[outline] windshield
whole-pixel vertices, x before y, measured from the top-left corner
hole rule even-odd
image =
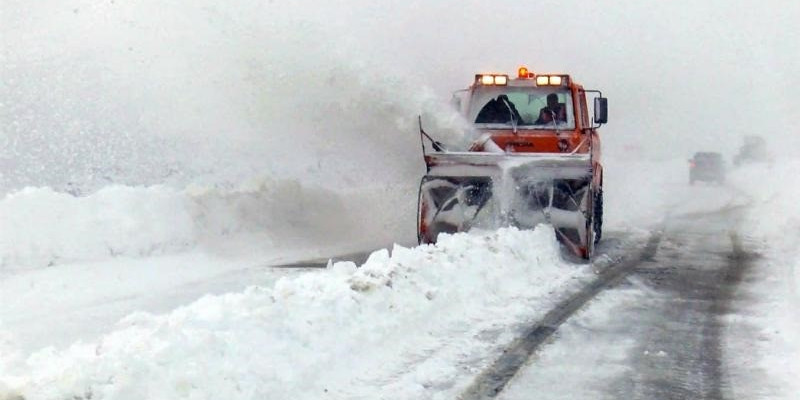
[[[570,92],[562,88],[550,88],[495,86],[477,88],[472,95],[467,117],[477,125],[488,128],[495,127],[507,127],[515,124],[522,129],[571,129],[575,127],[572,98]]]

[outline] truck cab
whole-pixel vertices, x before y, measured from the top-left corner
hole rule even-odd
[[[548,153],[586,153],[593,149],[598,162],[600,154],[600,139],[596,133],[594,124],[606,123],[607,108],[605,98],[597,97],[594,106],[595,116],[591,117],[587,102],[587,93],[601,93],[597,91],[586,91],[567,74],[536,74],[521,66],[515,79],[503,74],[476,74],[472,86],[454,94],[454,102],[463,116],[471,123],[478,135],[469,151]],[[556,110],[550,110],[548,97],[555,100]]]

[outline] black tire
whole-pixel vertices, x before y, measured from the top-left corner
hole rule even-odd
[[[593,225],[594,237],[594,244],[597,244],[600,240],[602,236],[602,230],[603,208],[603,197],[602,188],[595,192],[593,201],[594,205]]]
[[[418,243],[419,245],[423,244],[423,236],[421,230],[421,215],[422,211],[421,207],[422,203],[422,186],[426,180],[424,176],[420,181],[418,192],[417,215],[417,219],[416,223]]]

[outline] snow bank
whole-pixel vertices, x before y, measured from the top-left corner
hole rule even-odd
[[[412,237],[413,223],[408,223],[406,229],[397,225],[412,220],[416,194],[410,188],[397,185],[390,188],[368,187],[335,191],[288,181],[260,179],[232,188],[193,186],[181,191],[164,186],[141,187],[108,186],[89,196],[78,197],[44,188],[28,188],[5,196],[0,203],[0,267],[31,268],[78,261],[99,260],[119,256],[139,257],[181,251],[199,246],[206,249],[231,253],[246,251],[264,252],[279,246],[345,244],[343,251],[352,251],[352,247],[383,246],[394,241],[403,242]]]
[[[179,193],[165,188],[136,188],[113,186],[106,188],[91,196],[83,198],[55,192],[47,188],[39,189],[30,188],[8,195],[0,201],[0,224],[4,228],[0,232],[0,266],[19,265],[34,266],[53,265],[57,263],[122,255],[144,255],[187,247],[194,242],[192,217],[186,206],[186,198]]]
[[[800,196],[800,188],[797,184],[797,172],[800,168],[800,161],[792,159],[779,160],[772,164],[752,164],[741,167],[731,177],[731,182],[741,189],[750,202],[750,211],[744,222],[744,226],[753,237],[763,241],[763,245],[755,251],[762,252],[757,261],[758,269],[751,272],[757,279],[747,293],[756,303],[739,321],[757,329],[759,341],[752,344],[760,355],[756,364],[768,375],[770,382],[783,389],[781,394],[758,392],[755,397],[795,398],[800,389],[797,379],[800,374],[800,303],[800,256],[797,251],[800,246],[800,207],[796,204]],[[744,354],[745,358],[751,363],[752,354]]]
[[[326,270],[280,279],[273,288],[252,287],[242,293],[206,297],[166,315],[134,314],[119,322],[117,330],[103,337],[98,343],[77,343],[65,350],[45,349],[25,358],[17,354],[0,362],[0,384],[23,394],[26,399],[75,398],[107,399],[184,398],[331,398],[451,398],[470,381],[472,371],[458,367],[482,358],[512,337],[510,328],[547,310],[557,300],[549,296],[580,286],[580,277],[591,276],[590,268],[561,262],[553,228],[544,227],[531,231],[504,229],[492,233],[444,236],[437,245],[376,251],[360,269],[350,262],[335,263]]]

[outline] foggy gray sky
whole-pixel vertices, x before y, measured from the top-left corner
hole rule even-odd
[[[736,151],[741,134],[767,134],[790,126],[798,117],[798,100],[790,90],[799,83],[796,71],[800,70],[800,38],[794,25],[800,17],[800,3],[792,1],[676,1],[662,2],[629,0],[602,2],[572,1],[437,2],[434,7],[423,1],[395,7],[373,7],[359,12],[367,24],[358,28],[366,38],[369,32],[380,32],[384,41],[369,49],[404,69],[421,71],[424,79],[441,93],[466,84],[470,73],[488,70],[513,72],[522,62],[536,71],[562,71],[570,73],[587,87],[600,89],[610,98],[612,122],[604,129],[607,143],[638,142],[650,151],[671,156],[672,151],[690,151],[697,147],[722,146],[725,151]],[[797,150],[798,141],[784,134]]]
[[[779,151],[798,151],[800,144],[793,122],[798,119],[796,88],[800,66],[796,21],[800,19],[800,3],[793,1],[536,1],[334,1],[321,4],[310,1],[245,1],[230,3],[179,0],[126,2],[0,0],[0,97],[1,167],[10,163],[39,165],[42,159],[64,158],[52,169],[62,171],[64,164],[86,164],[75,175],[137,167],[158,169],[154,164],[196,162],[198,150],[207,154],[207,165],[195,165],[195,174],[238,162],[235,168],[322,175],[336,169],[364,171],[377,164],[408,177],[419,172],[418,145],[413,120],[426,106],[426,92],[448,101],[450,92],[467,86],[477,71],[514,72],[521,63],[540,72],[568,72],[588,89],[600,89],[610,100],[610,123],[603,128],[605,148],[610,156],[629,156],[632,150],[642,157],[687,158],[696,150],[719,149],[731,157],[745,134],[767,134],[770,146]],[[287,146],[302,153],[285,158]]]

